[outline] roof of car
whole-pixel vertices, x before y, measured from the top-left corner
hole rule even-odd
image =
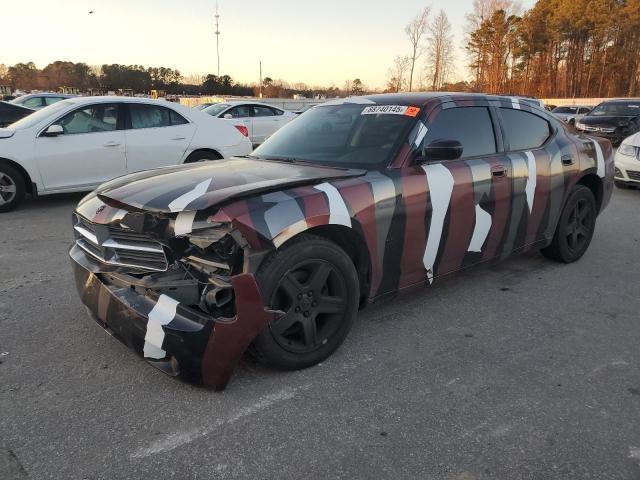
[[[40,92],[36,93],[32,93],[23,95],[15,98],[17,99],[21,99],[29,97],[55,97],[70,98],[74,98],[78,96],[76,95],[70,94],[66,94],[51,92]]]
[[[528,102],[530,104],[538,105],[538,99],[519,96],[501,95],[491,95],[480,93],[454,92],[412,92],[410,93],[394,93],[369,95],[362,97],[353,97],[356,98],[362,98],[370,100],[378,104],[385,105],[397,104],[400,105],[422,105],[426,103],[430,100],[439,98],[444,99],[448,97],[454,99],[466,99],[470,100],[477,99],[495,99],[495,100],[508,98]]]
[[[94,103],[102,103],[119,102],[136,103],[155,104],[160,102],[164,105],[179,105],[179,104],[160,99],[118,96],[113,95],[109,96],[78,96],[72,97],[66,100],[75,104]]]
[[[266,103],[252,100],[227,100],[229,101],[225,101],[214,103],[210,106],[221,104],[219,105],[235,105],[240,104],[253,105],[268,106],[266,107],[279,108]]]

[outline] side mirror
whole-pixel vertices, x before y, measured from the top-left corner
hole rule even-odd
[[[223,118],[226,119],[232,119],[233,117],[233,115],[228,113],[224,115]]]
[[[422,156],[425,160],[430,161],[453,160],[459,159],[462,155],[463,151],[463,146],[458,140],[436,140],[423,148]]]
[[[62,126],[58,125],[50,125],[42,134],[42,136],[49,137],[55,137],[64,134],[64,130]]]

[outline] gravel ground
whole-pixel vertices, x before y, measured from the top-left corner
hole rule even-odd
[[[640,191],[616,190],[612,203],[599,221],[592,247],[580,262],[568,266],[549,262],[535,252],[492,267],[482,267],[453,277],[431,290],[414,293],[363,311],[344,346],[324,364],[301,372],[275,372],[244,359],[226,391],[218,394],[163,376],[88,320],[74,290],[67,250],[71,240],[70,215],[80,195],[42,198],[0,218],[0,479],[15,479],[301,478],[521,479],[640,479],[640,322],[640,221]]]

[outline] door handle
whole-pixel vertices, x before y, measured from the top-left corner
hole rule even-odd
[[[108,143],[104,144],[104,147],[116,147],[121,145],[120,143],[114,142],[106,142]]]
[[[501,178],[505,177],[506,175],[506,167],[503,165],[496,165],[492,167],[491,168],[492,177]]]
[[[183,140],[187,138],[185,137],[175,137],[170,140],[176,141]]]
[[[572,155],[566,154],[567,155],[562,155],[561,160],[563,166],[570,166],[574,164],[574,159]]]

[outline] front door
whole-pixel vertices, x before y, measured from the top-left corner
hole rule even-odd
[[[53,137],[48,137],[41,134],[35,139],[35,154],[46,192],[76,188],[91,188],[99,184],[126,173],[125,146],[124,131],[119,129],[119,106],[115,104],[98,104],[78,108],[55,122],[63,128],[63,134]]]
[[[435,277],[453,272],[496,256],[503,232],[504,219],[508,213],[510,197],[509,166],[500,151],[495,131],[496,120],[487,106],[439,108],[431,112],[423,142],[425,146],[437,140],[457,140],[463,145],[463,151],[461,159],[442,161],[420,160],[403,169],[403,192],[407,226],[404,241],[404,252],[400,288],[426,280],[431,284]]]

